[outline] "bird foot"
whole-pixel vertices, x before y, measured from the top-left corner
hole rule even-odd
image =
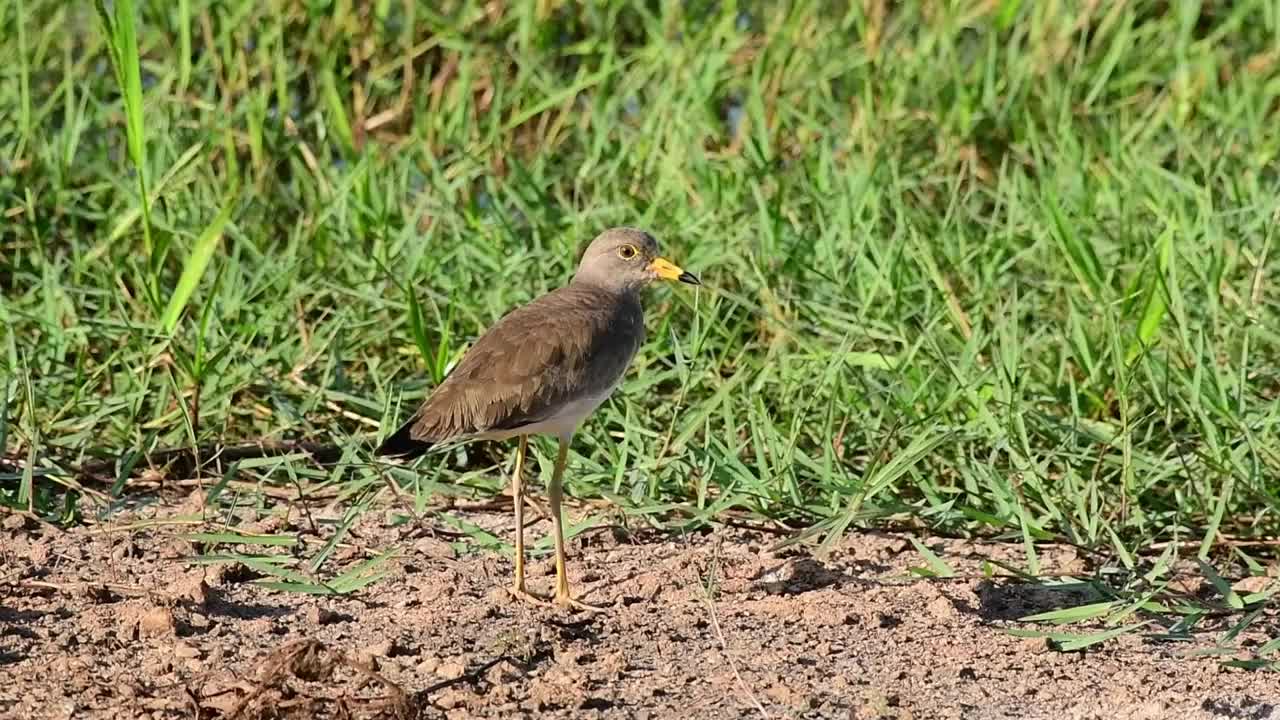
[[[562,594],[558,593],[552,601],[557,607],[564,608],[570,608],[593,613],[605,612],[606,607],[589,604],[576,599],[566,593]]]
[[[522,587],[508,587],[507,591],[513,598],[540,607],[547,607],[552,606],[550,602],[528,591]]]

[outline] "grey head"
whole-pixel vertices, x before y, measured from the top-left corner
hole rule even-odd
[[[589,245],[583,255],[573,281],[577,283],[588,283],[616,293],[636,293],[657,279],[678,281],[695,285],[701,284],[697,277],[658,255],[657,243],[651,234],[635,228],[619,227],[603,231]]]

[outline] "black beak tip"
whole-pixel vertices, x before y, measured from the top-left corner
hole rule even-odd
[[[685,271],[680,274],[677,281],[684,283],[697,286],[701,286],[702,284],[700,280],[692,273]]]

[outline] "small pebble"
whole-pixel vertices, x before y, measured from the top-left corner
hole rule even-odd
[[[194,658],[198,658],[201,654],[199,649],[185,642],[179,642],[174,645],[174,653],[176,657],[185,659]]]
[[[169,608],[161,607],[153,607],[141,616],[138,623],[139,630],[141,637],[152,637],[175,634],[176,625],[173,613]]]
[[[1235,592],[1245,594],[1259,593],[1268,590],[1273,583],[1280,582],[1275,578],[1263,576],[1250,576],[1242,579],[1233,584],[1232,588]]]
[[[19,531],[25,528],[27,520],[25,516],[18,514],[10,514],[5,517],[3,521],[0,521],[0,527],[9,531]]]
[[[338,614],[328,609],[314,605],[309,607],[305,610],[304,617],[305,622],[312,625],[327,625],[336,622],[339,618]]]
[[[112,549],[111,555],[112,561],[121,562],[134,556],[134,546],[131,541],[127,540],[118,544]]]
[[[436,669],[436,673],[445,679],[451,680],[456,679],[465,674],[466,670],[464,665],[455,661],[448,661],[440,664]]]
[[[453,559],[457,556],[454,549],[449,543],[437,538],[425,537],[417,540],[414,544],[414,548],[417,553],[423,557],[437,559]]]
[[[925,610],[932,616],[939,619],[949,619],[954,617],[957,613],[953,604],[945,597],[939,597],[929,602]]]

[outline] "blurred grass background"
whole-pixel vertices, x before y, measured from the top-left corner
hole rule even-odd
[[[390,471],[368,462],[367,445],[393,428],[475,336],[510,307],[567,281],[582,245],[611,224],[642,225],[710,286],[696,293],[658,289],[649,297],[650,337],[621,390],[584,428],[574,445],[569,493],[609,499],[631,515],[670,527],[697,525],[736,513],[806,529],[828,542],[850,527],[908,522],[939,532],[995,535],[1026,542],[1033,572],[1035,540],[1062,538],[1131,559],[1135,551],[1175,539],[1207,553],[1275,537],[1280,500],[1280,334],[1276,234],[1280,213],[1280,6],[1273,2],[795,2],[444,2],[313,0],[66,3],[59,0],[0,0],[0,98],[0,401],[0,502],[64,522],[157,478],[145,455],[156,448],[301,439],[342,444],[337,470],[288,456],[203,469],[224,503],[269,503],[274,489],[369,498]],[[497,492],[504,486],[502,455],[470,450],[390,475],[425,508],[431,495]],[[90,486],[74,467],[112,457],[106,485]]]

